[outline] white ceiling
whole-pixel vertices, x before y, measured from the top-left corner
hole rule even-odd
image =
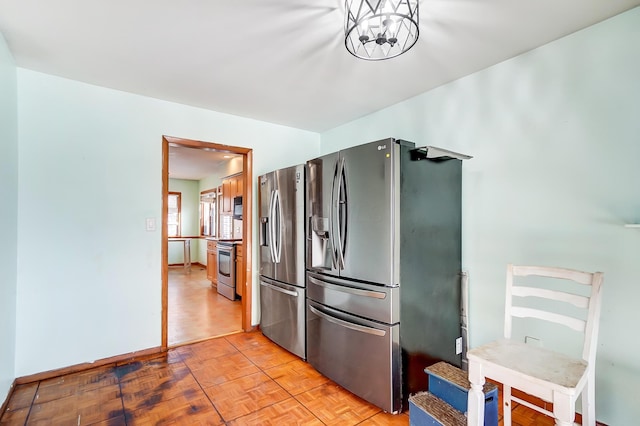
[[[193,148],[169,144],[169,178],[178,179],[199,180],[212,175],[220,170],[222,164],[241,155],[207,149]]]
[[[420,0],[420,40],[408,53],[387,61],[369,62],[354,58],[345,50],[343,38],[344,1],[340,0],[61,0],[1,0],[0,5],[0,31],[4,36],[18,66],[93,84],[241,116],[318,132],[329,129],[515,56],[639,5],[639,0]]]

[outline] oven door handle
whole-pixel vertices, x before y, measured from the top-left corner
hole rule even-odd
[[[324,319],[337,325],[356,331],[378,336],[385,336],[386,332],[378,329],[364,326],[333,317],[328,314],[323,312],[311,305],[308,305],[309,309],[315,314]]]

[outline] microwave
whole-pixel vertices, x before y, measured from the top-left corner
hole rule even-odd
[[[235,219],[242,219],[243,211],[243,207],[242,196],[238,196],[233,198],[233,208],[232,212],[234,220]]]

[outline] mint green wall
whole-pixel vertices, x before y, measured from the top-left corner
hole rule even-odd
[[[0,197],[2,207],[0,209],[0,274],[0,405],[5,398],[15,377],[16,296],[17,272],[17,227],[18,195],[18,142],[17,119],[17,88],[16,69],[13,58],[1,33],[0,35]]]
[[[169,192],[181,192],[181,232],[182,236],[199,236],[200,232],[199,217],[199,206],[200,200],[199,181],[193,180],[173,179],[169,179]],[[184,243],[175,241],[176,242],[169,242],[168,249],[168,264],[182,263],[184,259]],[[191,262],[202,262],[199,258],[199,252],[200,240],[194,238],[190,244]]]
[[[217,188],[222,182],[221,178],[223,175],[216,173],[211,175],[204,178],[199,181],[199,191],[205,191]]]
[[[298,163],[319,154],[319,134],[131,94],[18,68],[17,72],[18,90],[19,176],[16,362],[16,375],[21,376],[157,346],[161,344],[161,227],[154,232],[145,231],[145,218],[155,217],[160,224],[162,204],[162,134],[251,148],[255,177],[272,169]],[[258,290],[254,293],[252,321],[258,323]],[[33,244],[47,256],[38,256],[38,265],[34,267]],[[258,283],[256,269],[253,282]]]
[[[502,336],[506,263],[539,264],[605,272],[604,295],[597,361],[597,418],[611,425],[636,424],[640,414],[636,388],[640,378],[640,342],[634,333],[640,296],[640,231],[623,228],[624,223],[640,220],[640,7],[515,58],[322,134],[322,152],[330,152],[344,147],[392,136],[474,155],[463,167],[463,266],[470,274],[470,333],[472,347]],[[553,336],[542,343],[550,347],[558,337]]]

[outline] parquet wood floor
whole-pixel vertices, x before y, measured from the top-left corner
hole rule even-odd
[[[390,415],[350,393],[315,371],[310,365],[269,341],[259,332],[230,335],[172,349],[165,354],[137,362],[109,365],[55,378],[17,386],[0,418],[0,425],[279,425],[409,425],[409,414]],[[552,426],[553,421],[519,405],[514,411],[514,426]]]
[[[201,265],[193,265],[190,273],[185,271],[182,266],[169,268],[168,279],[168,322],[167,329],[169,346],[188,342],[192,342],[208,338],[221,336],[240,331],[242,327],[242,310],[241,301],[232,301],[217,293],[217,291],[206,278],[206,269]]]

